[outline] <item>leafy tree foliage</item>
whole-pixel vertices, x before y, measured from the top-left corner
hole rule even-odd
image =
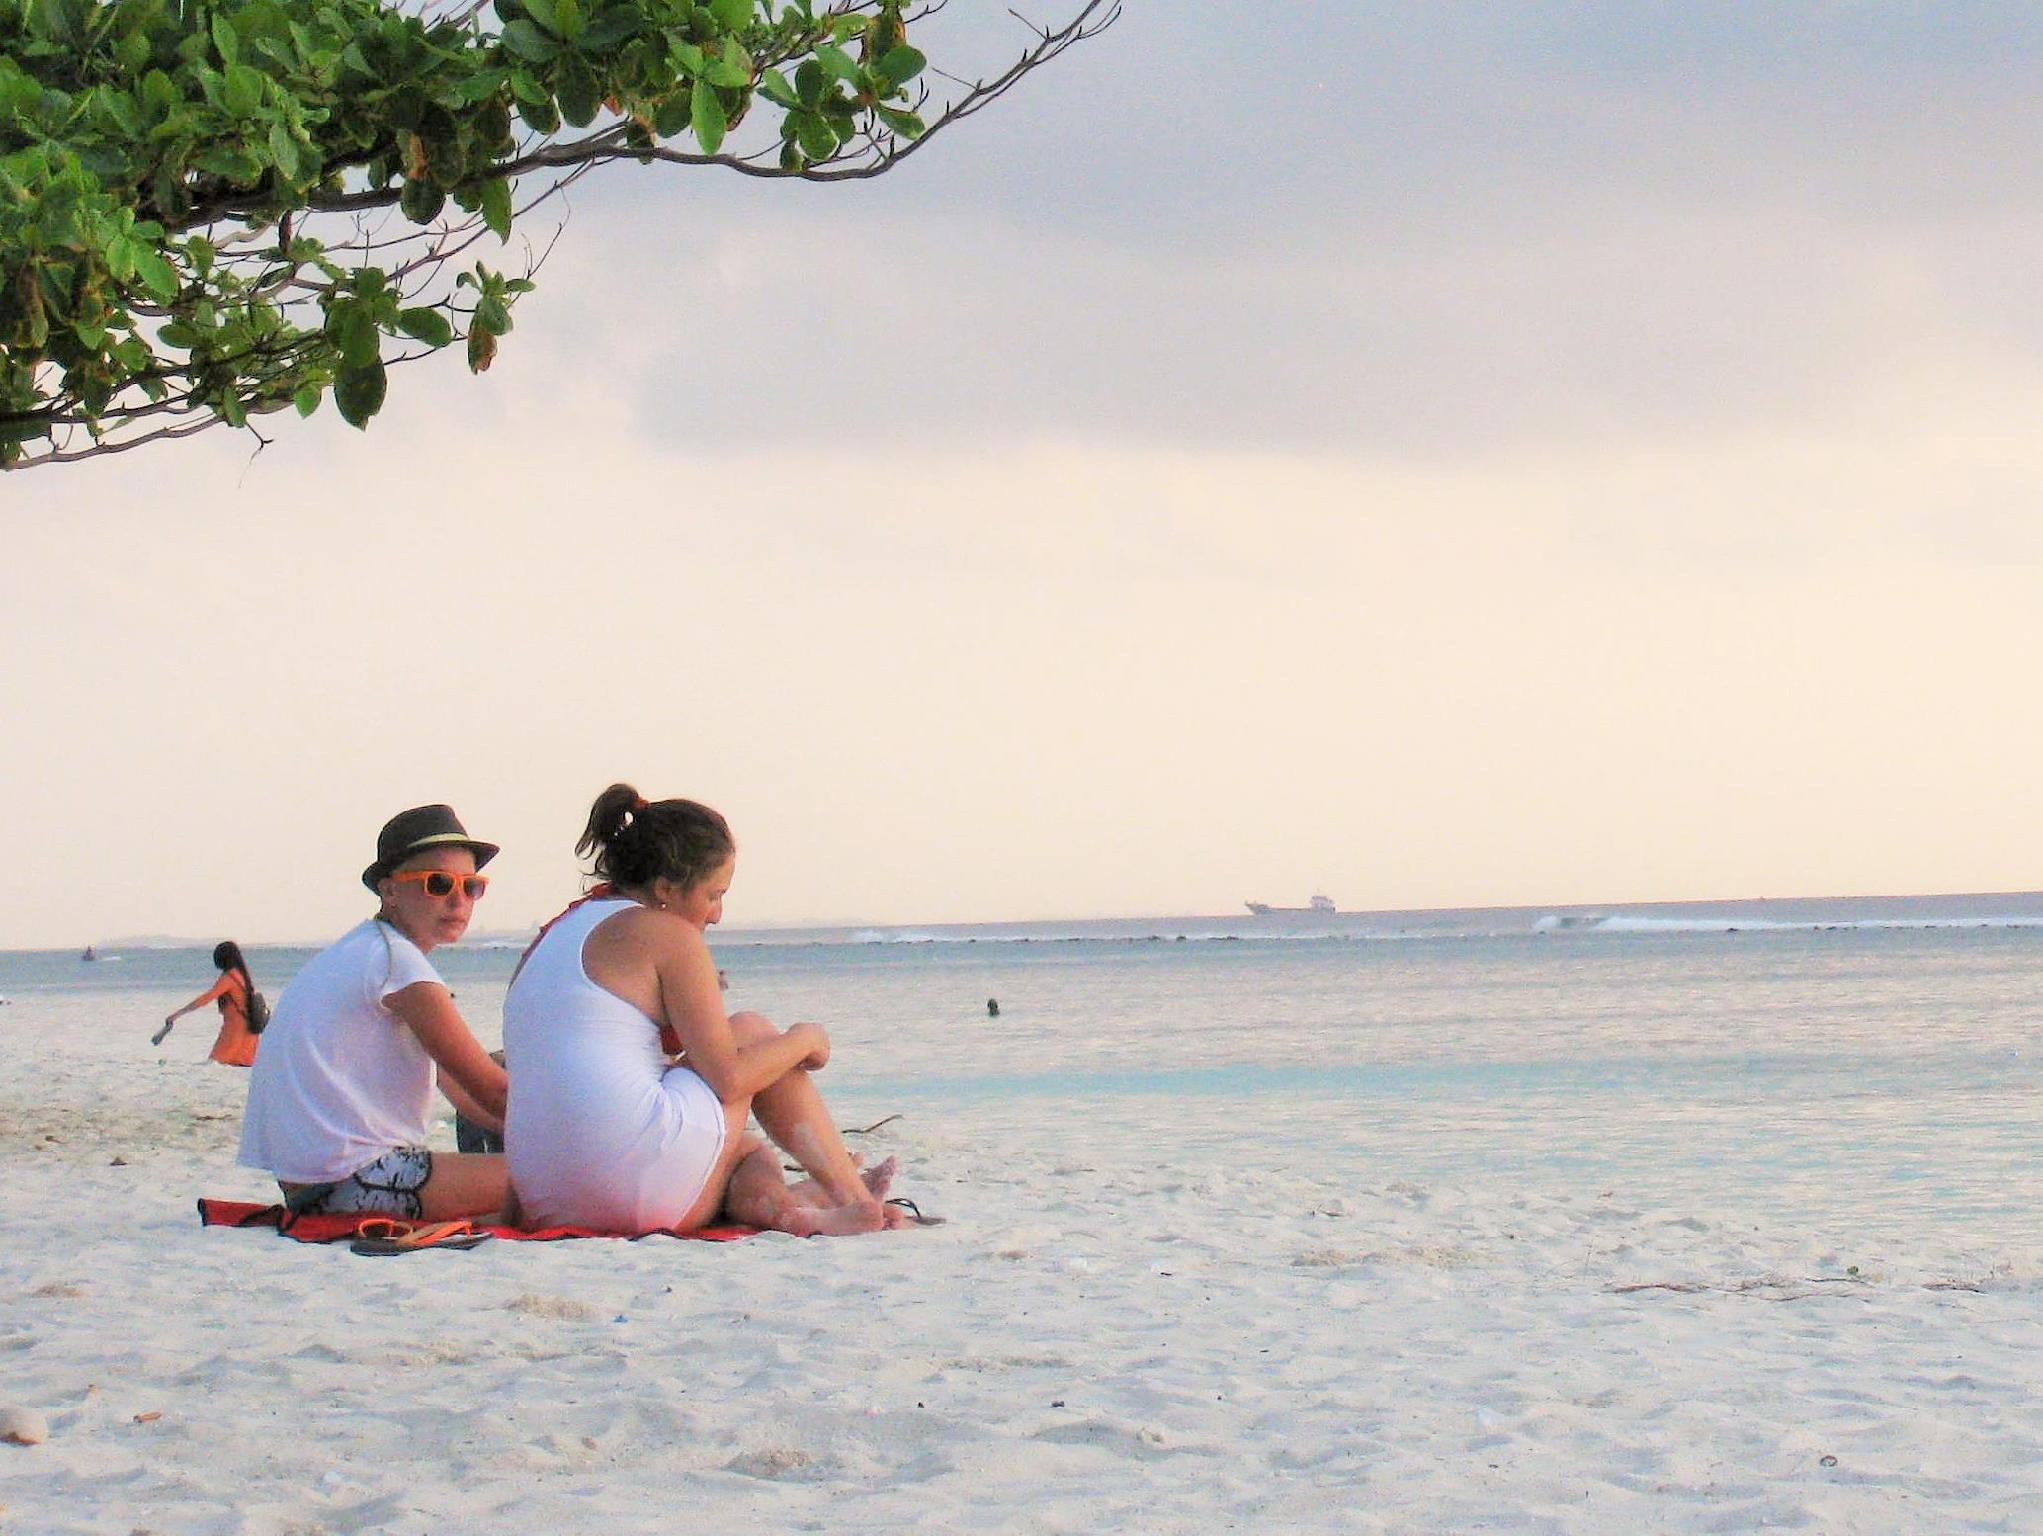
[[[361,427],[384,406],[388,365],[462,342],[472,371],[488,369],[540,257],[489,260],[525,214],[595,166],[620,159],[722,167],[755,175],[836,181],[877,175],[1118,15],[1118,0],[1078,0],[1061,26],[1033,28],[1028,48],[1004,75],[938,89],[910,31],[946,0],[904,12],[904,0],[457,0],[453,10],[406,11],[378,0],[0,0],[0,468],[66,461],[254,419],[288,407],[309,415],[329,396],[346,420]]]

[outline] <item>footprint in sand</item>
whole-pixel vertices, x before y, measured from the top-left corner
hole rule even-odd
[[[815,1458],[799,1447],[767,1447],[741,1453],[725,1464],[726,1470],[752,1477],[771,1480],[786,1478],[795,1474],[804,1474],[816,1466]]]

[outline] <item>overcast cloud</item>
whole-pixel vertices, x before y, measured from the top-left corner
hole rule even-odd
[[[0,481],[0,862],[0,944],[68,944],[135,931],[323,939],[358,916],[365,847],[393,809],[443,798],[503,848],[487,922],[512,927],[550,914],[577,888],[571,846],[591,796],[615,777],[720,805],[745,849],[731,920],[929,921],[1198,910],[1327,889],[1348,907],[2033,887],[2043,866],[2043,703],[2029,674],[2043,647],[2043,204],[2042,19],[2018,6],[1222,3],[1130,0],[1124,22],[878,182],[826,189],[618,166],[576,188],[574,217],[487,377],[447,357],[399,371],[373,429],[284,420],[261,455],[230,434]],[[928,48],[966,71],[998,68],[1023,39],[1001,3],[954,0]]]

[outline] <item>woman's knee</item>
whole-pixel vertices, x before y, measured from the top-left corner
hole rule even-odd
[[[741,1048],[778,1037],[781,1032],[764,1015],[749,1011],[743,1011],[729,1016],[728,1023],[735,1043]]]

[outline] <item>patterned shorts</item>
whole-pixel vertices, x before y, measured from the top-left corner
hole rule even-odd
[[[388,1151],[340,1181],[329,1184],[302,1185],[286,1192],[286,1205],[298,1215],[374,1213],[416,1220],[423,1216],[422,1191],[431,1177],[433,1153],[424,1147],[404,1147]]]

